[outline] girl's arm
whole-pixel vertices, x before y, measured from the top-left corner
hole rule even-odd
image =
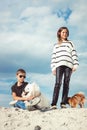
[[[56,62],[55,64],[56,56],[56,51],[55,46],[54,46],[51,58],[51,66],[52,72],[55,76],[56,72],[56,66],[55,68],[56,64],[55,66]]]
[[[76,71],[77,68],[79,64],[78,59],[77,53],[74,45],[73,44],[72,56],[73,62],[73,66],[72,70],[73,72]]]

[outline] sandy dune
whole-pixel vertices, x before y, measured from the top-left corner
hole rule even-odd
[[[43,130],[87,130],[87,108],[81,108],[83,109],[77,108],[78,109],[71,108],[63,109],[59,109],[43,112],[42,112],[38,110],[31,111],[18,109],[14,108],[8,108],[0,107],[0,130],[41,130],[39,129]],[[39,125],[39,128],[38,127]]]

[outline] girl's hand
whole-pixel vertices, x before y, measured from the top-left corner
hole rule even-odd
[[[74,66],[72,69],[72,72],[75,72],[76,70],[76,68]]]
[[[52,73],[54,75],[56,75],[56,70],[53,70]]]

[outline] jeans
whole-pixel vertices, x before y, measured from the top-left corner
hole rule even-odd
[[[66,66],[59,66],[61,67],[57,67],[56,70],[56,81],[54,89],[53,96],[52,105],[51,103],[52,106],[57,104],[58,99],[59,95],[60,88],[62,83],[62,79],[64,75],[63,83],[63,87],[62,98],[61,104],[66,104],[69,90],[69,83],[72,71],[72,69]]]
[[[25,103],[22,101],[18,101],[16,102],[14,107],[17,107],[25,110],[26,108]]]

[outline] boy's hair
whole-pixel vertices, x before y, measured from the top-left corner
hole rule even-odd
[[[18,69],[16,73],[18,75],[20,73],[25,73],[26,75],[26,71],[23,69]]]

